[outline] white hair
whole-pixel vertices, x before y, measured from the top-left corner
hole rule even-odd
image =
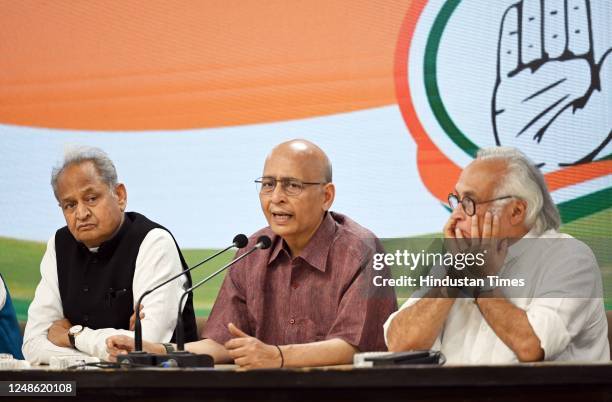
[[[66,149],[62,163],[56,166],[52,170],[51,179],[51,183],[55,197],[58,199],[58,178],[68,166],[88,162],[93,163],[102,181],[108,185],[113,195],[118,181],[116,169],[112,161],[105,152],[98,148],[83,146],[79,146]]]
[[[510,195],[524,200],[527,204],[525,225],[530,228],[535,228],[538,233],[552,229],[558,229],[561,222],[560,214],[550,195],[542,173],[526,155],[514,147],[492,147],[479,150],[476,159],[481,160],[499,159],[505,161],[507,165],[506,172],[495,192],[493,197],[498,197]]]

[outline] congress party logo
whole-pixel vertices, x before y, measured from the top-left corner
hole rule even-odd
[[[527,154],[541,169],[566,222],[612,207],[612,37],[608,27],[612,20],[612,3],[586,0],[500,0],[492,2],[450,0],[412,1],[404,20],[397,45],[395,73],[398,102],[407,127],[417,144],[417,163],[422,180],[431,193],[443,202],[464,166],[472,160],[480,148],[499,145],[517,147]]]
[[[592,161],[610,141],[612,137],[610,121],[604,121],[612,105],[612,49],[608,48],[598,60],[594,56],[590,1],[522,1],[507,8],[501,21],[497,52],[497,75],[492,100],[492,121],[497,144],[514,146],[526,150],[542,166],[563,166]],[[583,138],[571,134],[577,128],[583,128],[591,132]],[[565,152],[549,152],[560,148]]]

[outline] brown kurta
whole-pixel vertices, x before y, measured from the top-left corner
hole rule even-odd
[[[266,343],[280,345],[312,342],[336,338],[342,339],[362,351],[386,350],[383,334],[383,324],[389,315],[397,309],[396,295],[392,288],[376,288],[371,281],[375,275],[389,276],[389,269],[375,271],[372,267],[372,254],[384,251],[378,239],[369,231],[343,215],[331,212],[326,214],[323,221],[300,256],[292,259],[285,242],[268,228],[263,229],[251,236],[248,246],[244,250],[249,250],[261,235],[269,235],[273,244],[268,250],[258,250],[232,267],[227,274],[202,335],[222,344],[232,338],[227,328],[228,323],[232,322],[245,332]]]

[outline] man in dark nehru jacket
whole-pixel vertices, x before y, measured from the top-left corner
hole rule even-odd
[[[55,196],[64,215],[67,225],[57,231],[49,241],[41,263],[41,279],[29,309],[23,347],[24,357],[33,363],[48,363],[52,356],[88,355],[107,359],[105,339],[114,334],[134,335],[129,329],[136,301],[148,289],[187,268],[178,246],[168,230],[138,213],[126,212],[127,194],[125,185],[117,182],[117,174],[114,164],[104,152],[96,148],[76,148],[66,153],[63,163],[53,170],[51,182]],[[192,281],[188,275],[183,276],[148,296],[144,301],[146,315],[142,321],[142,329],[147,338],[160,342],[168,342],[173,338],[176,322],[176,311],[184,286]],[[192,340],[198,339],[192,301],[190,296],[183,309],[187,337]]]
[[[385,350],[382,325],[397,306],[393,287],[375,287],[372,280],[375,275],[389,276],[389,270],[375,271],[372,267],[373,254],[383,252],[381,244],[374,234],[344,215],[329,211],[335,197],[331,164],[324,152],[316,145],[304,140],[294,140],[277,145],[266,158],[262,177],[257,180],[261,207],[269,226],[251,235],[249,249],[260,235],[268,235],[273,241],[269,249],[251,254],[228,271],[202,335],[203,340],[186,344],[187,351],[212,355],[217,363],[232,362],[244,368],[268,368],[318,366],[351,363],[355,352]],[[133,339],[120,335],[110,337],[107,342],[110,354],[114,356],[133,349]],[[164,354],[169,346],[145,342],[144,350]]]

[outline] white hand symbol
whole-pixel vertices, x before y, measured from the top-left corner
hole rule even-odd
[[[502,20],[498,48],[497,79],[492,101],[492,118],[497,144],[517,147],[525,152],[538,164],[550,169],[566,165],[591,161],[612,139],[611,113],[612,49],[608,49],[597,63],[594,59],[589,0],[522,0],[507,9]]]

